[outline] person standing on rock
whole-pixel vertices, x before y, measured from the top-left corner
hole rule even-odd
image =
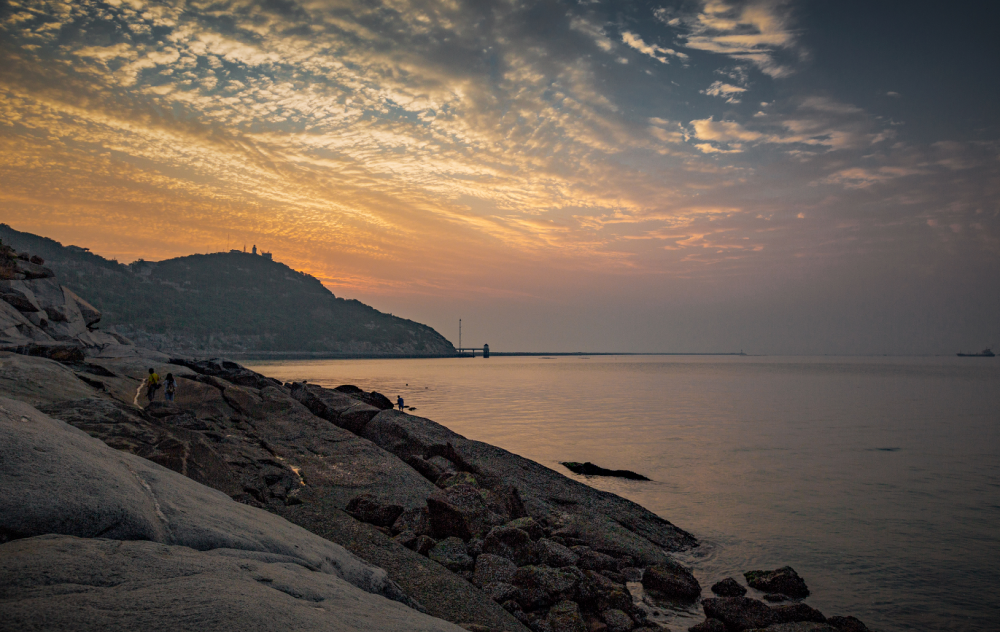
[[[397,405],[399,409],[399,411],[403,411],[404,409],[404,401],[402,397],[398,395],[397,400]]]
[[[165,401],[169,402],[173,402],[174,400],[176,389],[176,382],[174,377],[172,373],[168,373],[165,380]]]
[[[154,399],[156,390],[160,387],[160,378],[153,368],[148,369],[149,374],[146,381],[147,385],[147,398],[151,404]]]

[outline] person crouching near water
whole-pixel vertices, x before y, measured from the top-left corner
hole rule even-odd
[[[169,402],[173,402],[175,397],[176,389],[176,382],[174,377],[172,373],[168,373],[165,380],[164,384],[165,388],[165,401]]]
[[[147,399],[151,404],[154,400],[155,394],[160,386],[160,378],[153,368],[149,368],[148,371],[149,374],[146,380],[147,388]]]
[[[403,411],[404,409],[404,401],[402,397],[398,395],[397,400],[397,405],[399,409],[399,411]]]

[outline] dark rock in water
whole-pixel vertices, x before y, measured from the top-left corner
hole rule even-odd
[[[403,506],[384,502],[371,493],[364,493],[351,500],[346,507],[346,512],[359,520],[380,527],[390,527],[400,516],[404,510]]]
[[[507,558],[491,554],[485,553],[478,556],[475,561],[475,568],[473,576],[472,583],[480,587],[497,582],[508,583],[512,580],[517,568],[515,564]],[[506,599],[502,599],[498,601],[506,601]]]
[[[803,598],[809,595],[809,591],[803,579],[789,565],[772,571],[755,570],[743,573],[749,586],[766,593],[778,593],[797,598]]]
[[[536,549],[527,532],[514,528],[502,526],[492,528],[483,542],[482,552],[504,557],[512,561],[516,566],[522,566],[534,563],[537,559]]]
[[[717,595],[724,597],[736,597],[745,596],[747,589],[735,581],[735,579],[730,577],[718,582],[711,587],[711,591]]]
[[[773,610],[761,601],[745,597],[721,597],[719,598],[710,598],[702,600],[702,606],[707,618],[721,620],[729,632],[738,632],[764,627],[781,622]]]
[[[438,563],[447,568],[453,572],[456,572],[473,569],[474,561],[468,554],[465,543],[461,539],[454,537],[450,537],[438,542],[433,549],[429,550],[428,557]]]
[[[870,632],[865,624],[858,619],[852,616],[834,616],[827,619],[827,623],[833,627],[844,632]]]
[[[645,589],[652,591],[665,598],[688,602],[696,600],[700,596],[701,590],[700,584],[688,570],[678,564],[672,565],[656,565],[646,570],[643,576],[642,583]]]
[[[727,632],[725,624],[721,621],[717,619],[707,618],[706,620],[694,626],[688,628],[688,632]]]
[[[356,395],[363,394],[366,392],[362,389],[354,385],[342,385],[332,389],[349,395]]]
[[[580,613],[578,605],[574,602],[569,600],[565,600],[558,603],[551,608],[548,614],[547,620],[552,632],[588,632],[588,629]]]
[[[511,583],[520,589],[519,604],[527,611],[537,610],[571,598],[575,595],[576,589],[582,578],[582,574],[578,569],[571,567],[560,569],[529,565],[517,569]]]
[[[601,467],[589,462],[582,463],[576,462],[561,462],[561,464],[571,471],[578,474],[592,476],[603,476],[616,477],[634,480],[648,481],[652,479],[628,470],[612,470]]]
[[[454,536],[467,540],[483,533],[490,527],[489,512],[482,494],[474,487],[464,484],[459,484],[447,489],[436,491],[427,498],[428,515],[433,536],[440,538]]]

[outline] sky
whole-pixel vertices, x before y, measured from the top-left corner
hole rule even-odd
[[[993,32],[1000,10],[994,3],[697,0],[680,2],[339,0],[66,0],[0,1],[0,221],[126,262],[257,246],[284,263],[319,277],[334,293],[433,326],[456,344],[461,317],[464,344],[514,351],[740,351],[773,354],[950,354],[1000,344],[1000,40]]]

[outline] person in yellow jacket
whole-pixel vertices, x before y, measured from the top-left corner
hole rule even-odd
[[[153,368],[149,368],[149,374],[146,380],[147,388],[147,399],[151,402],[154,400],[155,394],[161,385],[160,376],[155,372]]]

